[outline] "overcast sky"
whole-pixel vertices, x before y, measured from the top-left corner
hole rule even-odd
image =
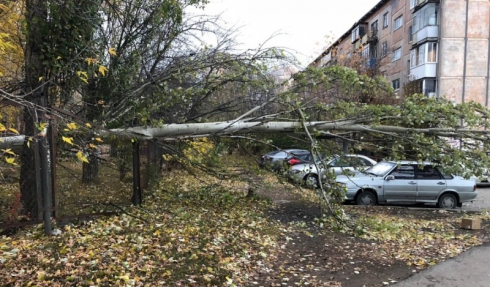
[[[270,42],[268,46],[285,47],[298,51],[297,57],[305,64],[313,60],[327,44],[329,38],[335,40],[345,32],[375,5],[380,0],[343,0],[339,1],[329,0],[211,0],[203,12],[208,15],[216,15],[222,13],[222,18],[231,26],[239,26],[241,32],[238,40],[247,48],[256,48],[273,34],[281,33]]]

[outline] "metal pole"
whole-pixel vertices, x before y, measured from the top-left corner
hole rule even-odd
[[[134,139],[132,143],[133,157],[133,192],[132,201],[133,205],[137,205],[137,206],[142,204],[142,194],[141,190],[140,173],[140,169],[139,148],[139,142],[135,140]]]
[[[42,185],[43,199],[44,213],[43,211],[44,228],[45,234],[50,235],[52,234],[51,218],[52,208],[51,183],[49,163],[49,151],[47,146],[48,142],[46,138],[44,137],[39,140],[39,146],[41,162],[41,179]]]

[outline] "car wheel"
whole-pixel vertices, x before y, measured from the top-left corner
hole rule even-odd
[[[457,207],[458,205],[458,201],[455,195],[448,193],[444,194],[439,198],[438,205],[436,205],[440,208],[449,209],[453,209]]]
[[[377,197],[375,193],[371,191],[362,191],[356,198],[356,204],[359,205],[367,205],[369,206],[376,205],[377,201]]]
[[[305,178],[305,185],[310,188],[317,188],[319,186],[319,182],[318,177],[316,174],[308,174]]]

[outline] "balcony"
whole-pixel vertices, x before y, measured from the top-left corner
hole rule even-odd
[[[374,44],[373,45],[377,43],[378,40],[377,33],[379,31],[375,30],[370,30],[368,34],[367,42],[370,44]]]
[[[434,78],[436,77],[437,63],[427,63],[420,65],[410,69],[410,76],[411,76],[415,79],[430,78]]]
[[[440,3],[440,0],[416,0],[415,6],[413,8],[413,13],[414,13],[425,6],[426,4],[431,3]]]
[[[416,44],[425,40],[437,40],[439,36],[439,31],[438,26],[426,26],[412,35],[412,44]]]
[[[370,58],[366,59],[366,67],[370,69],[372,69],[376,68],[378,62],[377,60],[379,59],[375,58]]]
[[[368,36],[366,33],[361,39],[361,44],[363,45],[367,43],[368,41]]]

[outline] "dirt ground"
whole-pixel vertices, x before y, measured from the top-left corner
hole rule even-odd
[[[347,286],[382,286],[393,285],[422,270],[409,266],[406,263],[389,258],[385,260],[379,260],[379,256],[373,256],[375,252],[380,252],[375,247],[376,243],[360,239],[338,232],[325,233],[318,225],[314,223],[314,219],[320,217],[321,213],[319,207],[306,202],[299,196],[288,192],[269,190],[258,191],[259,196],[271,198],[276,204],[274,209],[270,211],[269,217],[278,221],[286,227],[293,223],[303,222],[307,232],[285,232],[284,248],[276,260],[263,268],[263,272],[254,277],[254,286]],[[429,207],[425,212],[422,208],[399,207],[394,209],[397,214],[410,216],[415,215],[425,218],[435,219],[439,216],[452,216],[435,212]],[[485,228],[477,232],[486,233]]]

